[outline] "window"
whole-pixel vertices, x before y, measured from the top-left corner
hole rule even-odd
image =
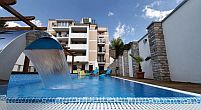
[[[71,38],[71,44],[87,44],[87,39],[85,38]]]
[[[72,33],[87,33],[87,28],[85,27],[72,27],[71,30]]]
[[[99,70],[102,71],[100,70],[104,70],[104,66],[99,66]]]
[[[85,70],[85,64],[82,64],[82,68],[80,69]]]
[[[104,55],[99,55],[98,58],[98,62],[104,62]]]
[[[93,71],[93,65],[89,65],[89,71]]]
[[[73,70],[77,70],[77,65],[73,65]]]
[[[71,50],[74,51],[76,54],[76,56],[86,56],[86,50]]]
[[[105,50],[104,46],[99,46],[98,48],[98,52],[105,52]]]
[[[144,45],[147,41],[147,39],[144,39],[143,41]]]

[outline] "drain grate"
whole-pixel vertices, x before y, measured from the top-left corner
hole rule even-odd
[[[5,110],[201,110],[201,104],[135,104],[117,103],[78,103],[60,104],[40,104],[22,103],[10,103],[5,106],[2,106],[0,103],[0,109]]]

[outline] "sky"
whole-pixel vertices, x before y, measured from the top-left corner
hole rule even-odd
[[[24,15],[29,16],[33,16],[37,18],[32,22],[39,26],[47,26],[48,22],[48,19],[64,19],[68,18],[71,19],[75,19],[76,21],[80,21],[82,17],[90,17],[95,20],[99,27],[100,26],[107,27],[109,31],[109,38],[111,39],[121,37],[125,43],[140,39],[142,37],[146,34],[146,29],[149,24],[153,21],[160,21],[172,11],[175,7],[179,5],[183,0],[17,0],[17,4],[13,6],[17,11]],[[25,24],[18,22],[8,22],[9,27],[16,26],[25,26]],[[13,16],[0,7],[0,16]]]

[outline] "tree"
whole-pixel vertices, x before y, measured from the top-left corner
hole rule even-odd
[[[139,56],[134,57],[131,53],[130,55],[135,61],[139,66],[139,72],[142,72],[141,63],[142,62],[145,60],[141,57]]]
[[[115,59],[117,59],[119,55],[122,55],[123,54],[124,44],[121,38],[119,37],[120,38],[115,38],[117,39],[113,38],[110,43],[110,47],[111,49],[115,49]]]

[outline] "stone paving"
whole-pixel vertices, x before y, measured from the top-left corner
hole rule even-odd
[[[182,82],[165,81],[159,81],[148,79],[139,79],[127,77],[121,77],[123,78],[136,81],[147,83],[161,86],[172,88],[186,91],[191,92],[192,92],[196,93],[201,94],[201,84],[188,83]]]

